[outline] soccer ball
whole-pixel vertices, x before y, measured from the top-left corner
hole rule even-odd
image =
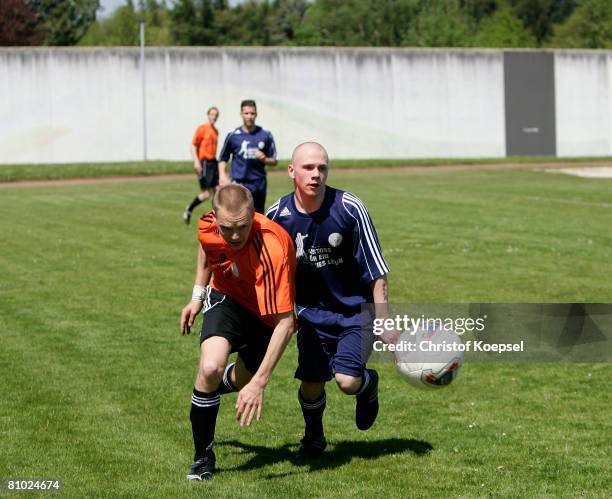
[[[454,332],[441,327],[428,330],[420,329],[413,334],[407,331],[400,336],[395,353],[397,369],[402,378],[415,387],[426,389],[438,389],[449,385],[457,376],[460,368],[463,363],[463,345],[459,336]]]

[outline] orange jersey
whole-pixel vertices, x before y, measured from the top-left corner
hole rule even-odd
[[[289,312],[294,311],[296,258],[292,239],[282,227],[261,214],[255,213],[252,227],[247,242],[240,250],[236,251],[229,247],[219,232],[212,212],[207,212],[199,221],[199,241],[206,255],[206,264],[212,271],[211,287],[230,296],[262,320],[265,324],[273,325],[273,314]]]
[[[214,126],[209,123],[206,123],[199,126],[195,131],[192,143],[197,149],[198,159],[203,160],[212,160],[216,159],[216,155],[218,136],[218,131]]]

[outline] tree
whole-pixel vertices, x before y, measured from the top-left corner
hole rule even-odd
[[[217,30],[215,20],[215,9],[212,0],[177,0],[171,11],[171,26],[170,28],[174,42],[180,45],[215,45],[217,40]],[[221,5],[223,8],[223,1]]]
[[[96,18],[96,12],[99,7],[99,0],[32,0],[32,6],[38,14],[39,25],[38,29],[42,33],[44,45],[74,45],[82,38]]]
[[[536,39],[526,30],[521,21],[512,11],[507,5],[498,10],[491,16],[484,19],[479,26],[478,30],[473,40],[473,45],[479,47],[512,47],[516,48],[520,47],[524,48],[536,46]]]
[[[270,11],[269,22],[270,40],[272,44],[291,44],[295,39],[297,30],[303,19],[308,6],[307,0],[275,0],[272,5]]]
[[[303,45],[362,46],[395,46],[400,45],[407,27],[418,12],[419,0],[380,0],[374,3],[367,0],[316,0],[307,10],[304,16],[303,21],[296,31],[296,43]]]
[[[522,21],[527,30],[534,36],[538,44],[542,44],[551,35],[554,24],[564,21],[575,9],[577,2],[576,0],[510,0],[510,3],[515,13]]]
[[[612,3],[608,0],[583,0],[574,12],[564,23],[555,27],[550,46],[568,48],[612,49]]]
[[[126,0],[126,4],[117,8],[110,18],[94,23],[78,44],[82,46],[134,46],[139,44],[139,16],[136,12],[132,0]]]
[[[36,11],[28,0],[2,0],[0,3],[0,45],[24,46],[41,44],[42,39],[42,34],[37,29],[38,15]]]
[[[465,47],[471,45],[471,37],[474,30],[474,23],[462,9],[458,0],[448,0],[443,2],[424,2],[415,20],[410,26],[403,37],[402,44],[406,46],[435,47]]]

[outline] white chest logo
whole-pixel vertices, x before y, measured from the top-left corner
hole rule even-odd
[[[338,247],[342,242],[343,238],[341,234],[339,233],[333,233],[329,235],[328,240],[329,244],[333,247]]]
[[[296,258],[300,258],[304,256],[304,241],[308,236],[308,234],[304,235],[298,232],[296,235]]]
[[[234,262],[232,262],[231,266],[232,274],[235,276],[233,277],[238,277],[240,276],[237,264]]]
[[[248,144],[249,144],[248,140],[243,140],[241,143],[240,149],[238,153],[238,155],[242,155],[244,159],[247,159],[248,149]]]
[[[261,141],[259,142],[258,143],[258,147],[260,150],[264,150],[263,149],[265,145],[266,144],[262,141]]]

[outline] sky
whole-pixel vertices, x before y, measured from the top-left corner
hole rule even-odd
[[[99,17],[107,17],[118,7],[126,3],[125,0],[100,0],[100,4],[103,9],[98,12]],[[232,6],[242,2],[243,0],[229,0],[229,4]],[[168,5],[172,4],[172,0],[167,0]],[[137,0],[133,3],[137,4]]]

